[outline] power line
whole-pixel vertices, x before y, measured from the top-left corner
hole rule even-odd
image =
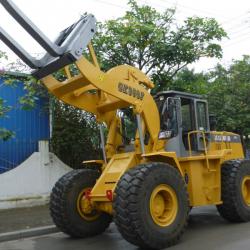
[[[203,9],[195,8],[185,5],[177,3],[176,5],[177,7],[179,6],[183,8],[192,10],[205,13],[213,16],[218,16],[218,15],[222,16],[221,15],[220,13],[216,13],[208,11]],[[163,2],[167,2],[171,3],[167,0],[160,0],[159,1]],[[224,16],[223,18],[228,19],[230,18]]]
[[[175,5],[174,6],[172,2],[170,7],[170,4],[169,6],[165,5],[162,5],[158,3],[152,2],[154,3],[150,2],[150,6],[155,7],[159,7],[163,9],[171,8],[175,8],[176,10],[175,20],[180,21],[180,22],[184,20],[187,16],[191,16],[191,13],[193,17],[194,15],[194,14],[192,10],[185,8],[187,9],[183,8],[179,8],[179,6]],[[176,18],[176,16],[180,16],[180,12],[182,15],[182,17]],[[145,4],[145,0],[140,0],[144,3],[142,4]]]
[[[237,19],[242,18],[244,16],[249,15],[249,10],[248,12],[244,12],[244,15],[243,13],[240,15],[238,15],[234,17],[228,21],[227,21],[220,23],[223,24],[230,23]]]
[[[103,4],[112,6],[120,8],[125,9],[128,7],[126,6],[120,5],[115,3],[107,2],[109,1],[99,0],[95,0],[93,1],[99,2]]]
[[[249,25],[245,24],[241,24],[243,25],[238,25],[238,27],[236,27],[233,29],[229,29],[222,26],[224,29],[225,30],[229,33],[234,34],[232,33],[237,33],[242,30],[249,28]]]
[[[241,42],[245,41],[249,39],[250,41],[250,34],[247,34],[247,36],[243,36],[242,39],[238,40],[234,42],[232,40],[232,43],[225,44],[223,47],[226,48],[236,44],[243,43]]]
[[[232,39],[236,39],[241,38],[241,37],[249,34],[250,36],[250,27],[248,31],[247,29],[242,31],[240,32],[242,33],[236,34],[237,33],[233,34],[230,38],[230,34],[229,33],[229,38]]]
[[[222,24],[221,24],[225,29],[229,31],[233,31],[243,27],[247,25],[248,25],[248,23],[247,19],[242,19],[244,20],[239,20],[241,21],[236,23],[232,26],[228,27]]]
[[[235,32],[231,34],[229,33],[228,35],[230,39],[235,39],[233,38],[241,37],[241,36],[246,34],[250,34],[250,26],[248,29],[244,29],[237,32]]]

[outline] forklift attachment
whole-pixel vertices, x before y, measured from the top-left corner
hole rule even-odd
[[[80,58],[87,45],[91,40],[96,31],[96,18],[91,14],[82,16],[78,21],[62,31],[60,33],[54,42],[51,42],[35,24],[10,0],[0,0],[2,5],[8,12],[23,28],[35,40],[44,48],[47,53],[40,59],[37,59],[33,57],[19,44],[0,26],[0,39],[30,67],[35,70],[31,73],[38,79],[42,78],[60,69],[65,66],[74,62]]]

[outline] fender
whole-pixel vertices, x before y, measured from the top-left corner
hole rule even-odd
[[[145,154],[143,154],[142,157],[146,158],[146,161],[163,162],[168,163],[173,166],[177,168],[179,171],[182,177],[184,176],[184,173],[181,167],[175,152],[171,152],[159,151],[160,152],[156,152]]]

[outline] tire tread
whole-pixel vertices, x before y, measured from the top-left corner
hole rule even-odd
[[[77,225],[73,224],[70,219],[71,215],[67,209],[67,205],[69,197],[69,193],[73,187],[76,182],[86,179],[96,180],[99,176],[99,173],[97,171],[88,169],[78,169],[70,172],[66,174],[58,180],[52,190],[50,198],[50,213],[53,220],[56,226],[63,232],[73,237],[77,238],[81,238],[93,236],[104,232],[109,225],[112,219],[110,215],[102,216],[102,223],[99,223],[99,227],[91,228],[91,224],[90,227],[83,231],[81,231]]]

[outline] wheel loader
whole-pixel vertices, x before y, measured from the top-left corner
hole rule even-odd
[[[121,234],[127,241],[142,248],[160,249],[174,245],[179,241],[186,227],[190,209],[197,206],[215,205],[222,217],[231,222],[246,222],[250,220],[250,162],[245,159],[241,138],[238,134],[223,131],[218,133],[210,126],[207,102],[201,96],[177,91],[164,91],[152,96],[149,91],[155,86],[148,76],[136,68],[128,65],[119,65],[105,72],[100,69],[91,41],[96,31],[96,18],[92,15],[82,16],[78,21],[61,32],[52,43],[26,15],[10,0],[0,0],[1,4],[10,14],[47,52],[41,59],[34,58],[0,26],[0,39],[8,46],[28,65],[33,69],[32,74],[43,83],[52,94],[62,101],[80,109],[94,114],[99,125],[103,159],[92,160],[83,162],[83,168],[71,171],[58,180],[51,193],[50,210],[55,225],[63,232],[74,238],[83,238],[97,235],[105,231],[113,220]],[[55,74],[59,70],[64,73],[64,79],[60,81]],[[77,68],[77,74],[72,73],[70,64]],[[87,47],[90,56],[82,56]],[[104,134],[104,129],[108,131],[107,137]]]

